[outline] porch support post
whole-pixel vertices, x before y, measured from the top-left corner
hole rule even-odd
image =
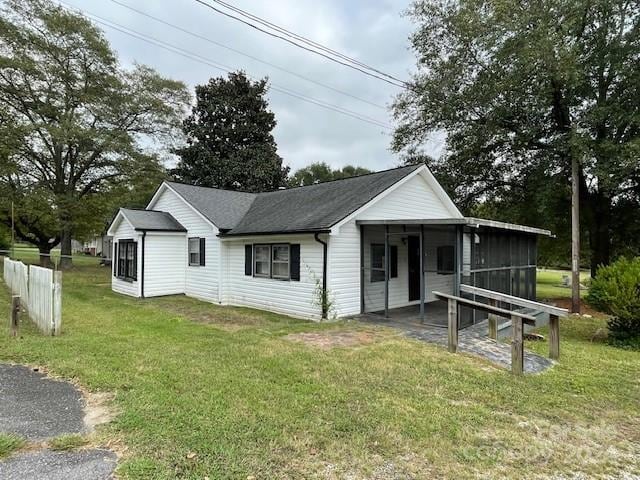
[[[512,340],[512,357],[511,361],[512,373],[515,375],[521,375],[523,372],[524,357],[523,344],[523,321],[521,317],[516,315],[511,316],[513,337]]]
[[[448,351],[452,353],[456,353],[458,344],[458,328],[457,319],[458,315],[457,310],[457,300],[449,298],[448,301]]]
[[[455,251],[454,249],[455,257],[455,263],[454,268],[455,272],[454,285],[454,295],[460,296],[460,289],[461,279],[462,265],[463,243],[462,226],[456,224],[456,232]]]
[[[424,226],[422,223],[420,226],[419,253],[420,257],[419,265],[420,273],[420,319],[423,324],[425,320],[425,283],[424,260]]]
[[[497,341],[497,322],[498,316],[492,313],[488,313],[488,320],[489,338]],[[489,305],[494,306],[498,306],[496,299],[488,299]]]
[[[365,297],[364,293],[365,279],[364,250],[364,245],[365,243],[364,238],[365,226],[360,224],[360,310],[361,314],[365,314]]]
[[[549,320],[549,356],[551,359],[558,360],[560,355],[559,340],[559,316],[551,314]]]
[[[384,298],[385,318],[389,318],[389,285],[390,263],[389,233],[389,226],[388,223],[385,227],[385,262],[384,271],[385,275],[384,280]]]

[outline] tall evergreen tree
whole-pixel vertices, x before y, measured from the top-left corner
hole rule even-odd
[[[255,192],[275,189],[284,185],[290,168],[283,167],[272,132],[276,124],[275,116],[268,108],[268,102],[265,97],[268,89],[267,79],[253,82],[243,72],[229,73],[228,78],[212,78],[208,84],[196,86],[196,103],[191,114],[183,123],[183,131],[187,139],[187,146],[175,151],[181,158],[172,173],[177,180],[197,185]]]

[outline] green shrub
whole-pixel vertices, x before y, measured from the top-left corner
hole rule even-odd
[[[622,257],[610,265],[599,269],[596,276],[592,281],[587,299],[591,305],[613,316],[609,324],[610,335],[614,338],[621,339],[625,338],[640,337],[640,257],[630,259]]]

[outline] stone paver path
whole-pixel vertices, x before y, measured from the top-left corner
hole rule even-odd
[[[511,347],[510,343],[496,342],[487,337],[480,329],[469,328],[458,331],[458,350],[485,358],[505,368],[511,368]],[[391,327],[399,330],[409,337],[431,343],[447,346],[448,342],[448,336],[446,328],[416,324],[412,322],[399,322],[392,319],[385,319],[377,315],[362,315],[357,318],[366,323]],[[550,359],[525,350],[524,355],[524,373],[539,373],[553,366],[554,362]]]

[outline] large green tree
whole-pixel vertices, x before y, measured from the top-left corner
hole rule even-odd
[[[148,67],[138,65],[131,69],[122,69],[102,32],[86,18],[62,8],[47,0],[6,0],[2,6],[0,20],[0,107],[5,123],[0,140],[0,154],[6,167],[0,171],[0,188],[18,204],[24,229],[16,232],[22,239],[32,242],[44,251],[59,240],[63,255],[71,255],[71,238],[100,230],[112,205],[112,190],[128,183],[135,172],[157,167],[157,158],[144,154],[144,145],[168,143],[180,135],[179,129],[190,96],[182,83],[164,78]],[[6,136],[7,132],[19,132],[21,140],[18,145]],[[0,220],[7,224],[6,212],[0,212]]]
[[[188,142],[186,146],[175,151],[181,158],[172,173],[177,180],[196,185],[256,192],[275,189],[285,184],[289,168],[283,167],[272,132],[276,124],[275,115],[269,110],[266,95],[268,89],[267,80],[251,81],[243,72],[229,73],[227,78],[212,78],[208,84],[196,86],[196,103],[190,116],[184,121],[183,130]]]
[[[292,187],[308,185],[366,174],[372,172],[365,168],[348,165],[340,169],[332,169],[326,162],[316,162],[295,171],[288,180],[288,184]]]
[[[432,132],[445,130],[447,134],[447,153],[431,165],[450,179],[450,187],[457,197],[476,203],[491,197],[507,201],[546,179],[569,199],[571,191],[572,166],[576,167],[585,232],[590,242],[592,269],[611,260],[614,210],[623,203],[639,204],[640,68],[640,2],[636,0],[547,0],[522,2],[514,0],[418,0],[409,11],[418,27],[412,38],[412,46],[418,58],[418,68],[407,90],[395,102],[394,111],[399,124],[393,143],[394,150],[417,149]],[[549,222],[548,214],[569,218],[569,210],[548,212],[535,223]]]

